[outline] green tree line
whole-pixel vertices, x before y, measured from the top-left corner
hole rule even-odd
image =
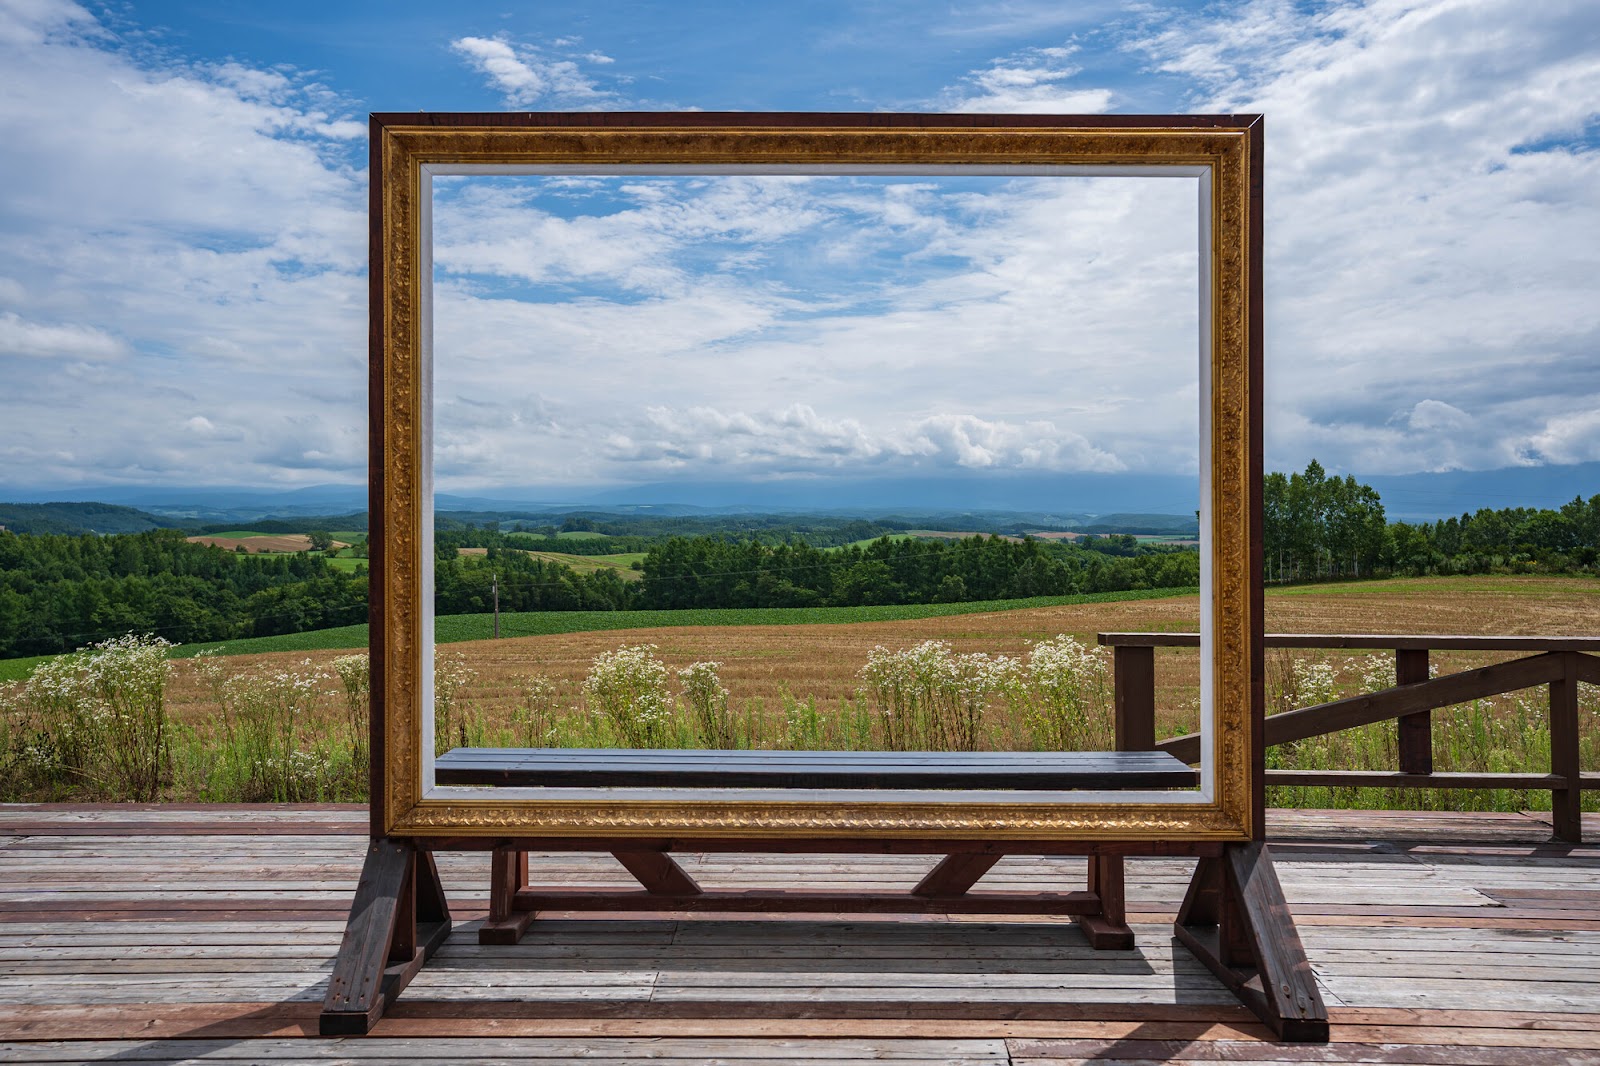
[[[1315,459],[1299,474],[1268,473],[1263,482],[1264,572],[1269,582],[1312,581],[1386,574],[1412,576],[1498,572],[1593,573],[1600,554],[1600,493],[1585,501],[1580,495],[1558,509],[1527,508],[1483,509],[1432,522],[1387,521],[1379,493],[1350,476],[1332,478]]]
[[[1028,539],[975,536],[960,540],[880,538],[867,545],[825,550],[802,543],[772,545],[715,538],[672,538],[646,554],[638,606],[651,609],[734,607],[810,607],[938,603],[1198,585],[1199,555],[1191,549],[1137,546],[1131,537],[1095,539],[1088,546]]]
[[[57,653],[130,632],[154,633],[178,644],[295,632],[365,621],[367,576],[336,571],[321,557],[309,555],[247,555],[186,541],[181,530],[159,529],[116,536],[0,534],[0,657]]]

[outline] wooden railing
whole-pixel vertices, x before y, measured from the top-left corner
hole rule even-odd
[[[1581,842],[1581,790],[1600,788],[1600,773],[1581,773],[1578,683],[1600,684],[1600,638],[1520,636],[1266,634],[1266,648],[1367,649],[1394,650],[1396,685],[1379,691],[1268,716],[1265,721],[1265,745],[1272,746],[1392,719],[1398,720],[1398,767],[1397,771],[1265,770],[1265,782],[1273,785],[1550,790],[1554,836],[1567,842]],[[1552,764],[1548,773],[1437,772],[1433,769],[1432,710],[1539,685],[1548,685],[1548,715]],[[1193,734],[1155,741],[1155,648],[1200,646],[1198,633],[1101,633],[1098,642],[1114,648],[1115,726],[1118,750],[1161,750],[1191,764],[1200,761],[1201,736]],[[1526,657],[1429,678],[1429,651],[1524,652]]]

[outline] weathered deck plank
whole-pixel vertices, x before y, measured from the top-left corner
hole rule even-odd
[[[543,916],[516,947],[480,948],[474,934],[486,908],[487,854],[440,854],[439,869],[461,924],[369,1039],[315,1039],[317,1015],[362,858],[366,815],[361,807],[183,808],[0,806],[0,1062],[470,1061],[919,1062],[1357,1062],[1499,1064],[1600,1062],[1600,845],[1550,844],[1548,814],[1467,815],[1274,811],[1269,818],[1280,875],[1333,1021],[1333,1043],[1323,1048],[1277,1045],[1169,934],[1190,871],[1190,860],[1131,859],[1128,907],[1142,946],[1133,952],[1093,952],[1069,920],[1001,919],[979,915],[865,916],[779,920],[660,914],[598,918]],[[722,888],[914,886],[937,856],[677,855],[697,883]],[[1083,877],[1083,858],[1009,856],[984,875],[983,889],[1056,892]],[[534,855],[541,878],[577,887],[628,886],[629,876],[609,855]]]

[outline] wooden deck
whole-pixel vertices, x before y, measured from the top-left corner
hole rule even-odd
[[[1281,877],[1330,1011],[1334,1041],[1328,1046],[1280,1046],[1171,936],[1171,924],[1193,860],[1130,859],[1128,910],[1141,944],[1134,952],[1093,952],[1069,919],[996,919],[964,915],[779,921],[662,915],[540,920],[517,947],[479,947],[475,930],[486,912],[488,855],[438,856],[457,925],[452,937],[367,1038],[315,1037],[322,998],[364,850],[364,807],[94,807],[0,806],[0,1062],[370,1062],[991,1063],[1311,1062],[1512,1064],[1600,1062],[1600,845],[1551,844],[1548,816],[1272,811],[1270,833]],[[932,863],[932,857],[680,856],[702,884],[743,888],[796,883],[799,867],[817,887],[910,887]],[[1036,891],[1083,879],[1082,859],[1010,859],[988,874],[984,886]],[[580,885],[628,886],[632,880],[607,856],[535,856],[547,876]]]

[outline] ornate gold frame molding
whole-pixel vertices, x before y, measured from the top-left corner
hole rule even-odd
[[[709,836],[1149,840],[1244,840],[1261,833],[1260,728],[1262,697],[1260,544],[1261,280],[1261,124],[1258,116],[1144,117],[787,115],[417,115],[372,116],[370,358],[373,723],[372,832],[391,836]],[[854,166],[1199,168],[1209,192],[1210,295],[1209,575],[1211,736],[1209,802],[1008,802],[987,793],[864,798],[859,794],[668,792],[553,793],[535,798],[462,798],[445,789],[425,790],[424,716],[432,649],[425,613],[432,567],[425,555],[432,500],[425,449],[430,446],[428,174],[474,167],[803,167],[838,172]]]

